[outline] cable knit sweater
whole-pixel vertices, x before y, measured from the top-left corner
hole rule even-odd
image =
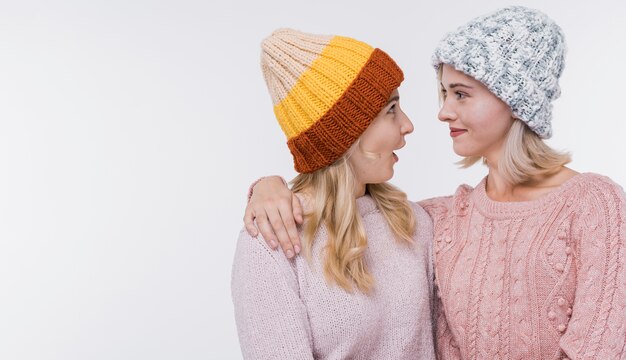
[[[321,227],[314,241],[311,264],[301,255],[290,261],[279,251],[270,250],[263,239],[252,239],[244,229],[240,233],[232,273],[232,293],[241,349],[245,359],[434,359],[432,302],[433,297],[432,240],[432,223],[426,212],[415,203],[414,210],[418,224],[414,245],[396,241],[372,198],[365,196],[356,200],[368,238],[368,247],[365,253],[367,266],[375,281],[374,291],[369,296],[355,290],[352,295],[336,285],[329,285],[323,275],[323,251],[326,241],[326,230]]]
[[[594,174],[581,174],[572,178],[556,190],[537,200],[525,202],[494,202],[486,194],[484,179],[475,189],[465,185],[460,187],[453,196],[427,200],[420,203],[433,218],[437,298],[437,348],[439,359],[626,359],[626,198],[622,189],[608,178]]]

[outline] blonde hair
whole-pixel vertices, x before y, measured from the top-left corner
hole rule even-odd
[[[515,119],[507,135],[503,154],[497,164],[493,164],[503,176],[506,181],[512,184],[522,184],[537,176],[551,175],[557,172],[565,165],[571,161],[571,155],[566,152],[561,152],[553,149],[549,146],[521,120]],[[481,160],[483,164],[487,164],[486,159],[480,156],[468,156],[456,163],[462,168],[468,168]],[[439,88],[439,95],[440,101],[444,101],[444,93],[441,84],[442,72],[443,66],[439,66],[438,70]]]
[[[508,133],[504,148],[503,154],[496,165],[499,171],[503,176],[506,181],[512,184],[522,184],[537,176],[551,175],[559,171],[562,167],[571,161],[571,155],[566,152],[560,152],[551,148],[521,120],[515,119]],[[463,159],[457,163],[463,168],[467,168],[473,165],[482,158],[479,156],[470,156]],[[482,163],[486,163],[485,158]]]
[[[354,287],[367,294],[374,286],[374,280],[365,265],[364,253],[367,247],[367,236],[357,207],[355,195],[356,183],[353,170],[348,160],[348,153],[331,165],[311,173],[299,174],[292,182],[292,191],[310,194],[309,209],[305,215],[306,220],[303,233],[303,252],[309,261],[311,260],[313,241],[320,227],[324,224],[327,234],[327,242],[325,247],[324,274],[327,281],[338,285],[348,292],[352,292]],[[413,210],[407,199],[406,194],[388,183],[366,184],[366,192],[372,197],[398,241],[411,243],[416,226],[416,222]]]

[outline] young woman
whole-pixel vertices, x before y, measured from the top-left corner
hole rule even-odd
[[[405,194],[385,182],[392,177],[398,157],[394,152],[405,145],[405,136],[413,131],[413,125],[400,108],[398,88],[403,79],[403,72],[386,53],[357,40],[338,36],[319,36],[282,28],[262,42],[262,68],[274,105],[275,114],[288,139],[298,176],[292,181],[292,188],[305,207],[305,220],[301,232],[304,256],[291,261],[271,250],[264,242],[253,239],[244,231],[240,233],[232,274],[232,293],[239,336],[244,359],[434,359],[432,299],[433,295],[432,242],[432,222],[420,205],[408,203]]]
[[[475,187],[461,185],[454,195],[421,202],[435,224],[435,266],[438,310],[436,339],[439,358],[445,359],[625,359],[626,353],[626,197],[621,187],[605,177],[590,173],[580,174],[566,167],[570,157],[552,149],[541,140],[551,135],[551,102],[560,95],[558,80],[563,70],[565,47],[562,31],[551,19],[537,11],[521,7],[509,7],[475,19],[445,37],[435,51],[433,62],[439,76],[442,101],[439,119],[449,127],[455,153],[465,157],[461,164],[466,167],[481,160],[488,168],[488,175]],[[291,196],[284,196],[283,185],[269,178],[256,187],[246,215],[247,225],[251,216],[269,217],[274,224],[285,220],[286,225],[276,226],[285,242],[284,229],[294,226],[290,217],[277,218],[265,198],[272,192],[282,207],[289,207]],[[269,237],[273,237],[272,228],[260,228]]]

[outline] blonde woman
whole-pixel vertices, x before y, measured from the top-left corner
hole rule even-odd
[[[626,197],[621,187],[606,177],[591,173],[580,174],[566,167],[570,157],[549,147],[543,140],[551,136],[551,104],[560,94],[559,80],[564,66],[565,46],[563,32],[550,18],[538,11],[522,7],[509,7],[475,19],[445,37],[434,52],[433,61],[439,78],[442,102],[438,118],[449,127],[454,152],[464,157],[461,165],[465,167],[481,162],[488,167],[488,175],[475,187],[461,185],[454,195],[421,202],[433,220],[437,298],[437,348],[440,359],[626,359]],[[268,205],[263,195],[282,187],[274,178],[260,183],[247,212],[257,214]],[[291,196],[279,195],[278,203],[287,203]]]
[[[232,275],[232,293],[240,342],[245,359],[434,359],[432,304],[433,274],[431,257],[432,225],[427,213],[419,206],[408,202],[404,193],[385,182],[393,176],[393,166],[399,160],[394,151],[405,146],[405,136],[413,131],[413,125],[400,108],[398,88],[403,79],[403,72],[386,53],[357,40],[339,36],[322,36],[282,28],[262,42],[262,66],[277,118],[286,135],[298,175],[292,182],[292,190],[303,203],[305,218],[299,233],[303,240],[302,256],[291,261],[242,230],[237,246]]]

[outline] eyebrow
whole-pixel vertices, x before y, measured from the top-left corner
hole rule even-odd
[[[474,87],[460,83],[453,83],[449,85],[449,88],[452,89],[456,87],[463,87],[471,89]],[[446,88],[445,87],[442,82],[441,84],[442,88]]]
[[[390,99],[388,101],[385,105],[386,106],[395,101],[398,101],[399,100],[399,96],[395,96]]]

